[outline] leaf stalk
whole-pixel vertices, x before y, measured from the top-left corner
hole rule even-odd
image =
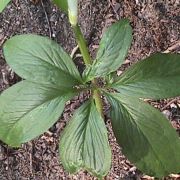
[[[99,90],[100,89],[97,89],[93,90],[93,97],[95,101],[98,112],[100,113],[103,118],[104,118],[103,109],[103,103],[101,98],[101,94]]]
[[[75,26],[72,25],[73,30],[75,34],[76,40],[78,44],[80,50],[83,57],[84,62],[86,66],[90,65],[92,61],[91,62],[91,58],[87,47],[86,42],[82,33],[80,29],[79,25],[75,25]]]

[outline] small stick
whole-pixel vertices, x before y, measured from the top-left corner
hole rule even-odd
[[[43,0],[41,0],[41,4],[43,8],[43,9],[46,19],[48,25],[49,31],[49,36],[51,40],[52,37],[52,33],[51,28],[52,30],[50,23],[46,10],[44,5]]]
[[[177,99],[174,99],[172,100],[165,105],[161,110],[163,111],[164,110],[168,107],[173,103],[177,101]]]
[[[70,56],[71,56],[72,59],[79,48],[78,44],[74,49],[73,47],[73,49]]]
[[[108,0],[110,5],[112,8],[116,16],[117,20],[120,20],[119,14],[118,14],[113,5],[111,1],[112,0]]]
[[[167,53],[172,52],[172,51],[177,49],[180,48],[180,41],[177,42],[173,45],[163,52],[163,53]]]

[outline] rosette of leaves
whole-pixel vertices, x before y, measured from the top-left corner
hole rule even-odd
[[[123,64],[132,40],[132,30],[128,20],[124,19],[114,24],[106,30],[100,43],[96,58],[91,65],[88,65],[82,76],[78,71],[73,61],[67,53],[55,42],[45,37],[30,34],[14,36],[5,43],[3,49],[6,60],[9,65],[23,80],[15,85],[4,91],[0,96],[0,139],[4,142],[13,147],[19,147],[23,143],[27,142],[37,137],[50,128],[59,118],[63,111],[66,102],[81,92],[88,90],[92,93],[92,97],[79,107],[74,113],[61,136],[59,148],[60,158],[65,169],[71,173],[75,173],[82,169],[86,170],[100,179],[107,175],[111,166],[111,152],[109,144],[105,122],[97,104],[93,98],[93,94],[97,91],[107,99],[110,105],[110,116],[113,129],[116,138],[125,156],[136,166],[145,173],[152,176],[161,177],[165,176],[171,173],[178,173],[180,170],[180,141],[178,135],[164,115],[142,100],[148,98],[155,100],[173,97],[180,95],[180,56],[177,54],[155,54],[137,63],[131,67],[120,76],[114,75],[114,72]],[[94,81],[98,78],[104,80],[104,84],[94,86]]]

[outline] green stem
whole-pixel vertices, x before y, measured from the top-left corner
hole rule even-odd
[[[90,64],[91,64],[91,58],[89,52],[87,48],[86,42],[82,33],[79,26],[77,24],[76,26],[72,26],[76,37],[76,40],[77,42],[83,57],[84,62],[86,66]]]
[[[88,49],[86,43],[85,39],[81,31],[79,26],[77,25],[73,26],[72,25],[76,38],[76,40],[80,49],[81,53],[83,57],[84,62],[86,66],[90,65],[92,62]],[[95,101],[98,112],[100,113],[102,117],[104,117],[103,114],[103,105],[101,97],[100,91],[98,90],[97,83],[96,79],[93,79],[92,82],[93,86],[94,84],[95,89],[93,91],[93,97]]]
[[[93,97],[95,101],[98,112],[100,113],[103,118],[104,118],[103,111],[103,105],[100,92],[98,89],[95,89],[93,92]]]

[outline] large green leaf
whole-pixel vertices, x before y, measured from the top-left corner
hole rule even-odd
[[[180,55],[176,54],[162,54],[158,53],[160,54],[153,55],[146,59],[137,63],[131,67],[121,76],[120,76],[112,86],[114,88],[120,92],[121,93],[140,98],[150,98],[155,99],[168,98],[178,96],[180,95]]]
[[[176,132],[168,121],[160,112],[149,105],[136,98],[131,98],[127,96],[120,94],[107,94],[107,98],[111,105],[111,111],[110,115],[112,120],[112,125],[114,133],[118,142],[122,148],[123,152],[131,162],[135,164],[140,170],[149,175],[159,177],[165,176],[171,173],[180,173],[180,141]]]
[[[61,9],[65,12],[68,13],[68,1],[66,0],[53,0],[54,3]]]
[[[58,88],[51,86],[40,85],[25,81],[23,81],[11,87],[0,95],[0,139],[6,143],[12,146],[20,146],[20,144],[28,141],[38,136],[44,132],[49,128],[57,121],[63,110],[65,105],[65,102],[71,98],[75,94],[69,90],[58,89]]]
[[[77,69],[69,55],[56,43],[48,38],[36,35],[18,35],[20,36],[15,36],[6,42],[4,46],[4,54],[7,62],[17,74],[23,78],[33,82],[37,82],[38,83],[55,85],[61,87],[71,87],[78,84],[81,82],[81,78]]]
[[[2,12],[7,5],[11,0],[0,0],[0,14]]]
[[[75,113],[70,122],[65,129],[60,142],[60,157],[65,168],[65,169],[71,173],[75,173],[82,168],[87,170],[96,176],[100,178],[106,175],[110,169],[111,161],[111,151],[108,142],[107,132],[106,127],[103,120],[101,116],[98,112],[93,101],[88,101],[79,108]]]
[[[102,40],[101,39],[99,50],[98,50],[96,59],[93,64],[87,71],[88,76],[88,80],[92,79],[93,77],[97,77],[104,76],[118,69],[123,62],[130,46],[132,39],[132,29],[127,19],[124,19],[114,24],[109,28],[107,30],[104,34]]]

